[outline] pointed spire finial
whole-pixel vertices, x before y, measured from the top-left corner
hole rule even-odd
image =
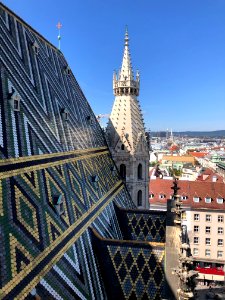
[[[126,46],[130,45],[128,44],[129,40],[128,31],[128,27],[126,24],[125,35],[125,46]]]
[[[62,26],[63,25],[59,22],[61,21],[59,21],[56,26],[58,29],[58,48],[60,51],[61,45],[61,35],[60,30]]]

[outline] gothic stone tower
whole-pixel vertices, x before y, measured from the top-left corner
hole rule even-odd
[[[148,208],[148,197],[149,165],[149,151],[145,136],[145,133],[143,119],[138,98],[139,93],[140,81],[139,72],[136,73],[136,78],[134,78],[129,49],[129,39],[127,30],[126,29],[124,53],[121,70],[118,73],[114,72],[113,79],[113,88],[115,99],[111,114],[109,119],[109,123],[106,130],[106,135],[112,155],[117,166],[124,181],[126,181],[127,187],[134,203],[141,208]]]

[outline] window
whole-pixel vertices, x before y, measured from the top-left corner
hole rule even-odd
[[[88,115],[86,118],[88,126],[89,125],[93,125],[93,120],[92,116]]]
[[[122,179],[125,180],[126,180],[126,166],[123,164],[121,164],[120,167],[120,174]]]
[[[149,195],[150,200],[151,199],[154,198],[154,194],[152,193],[150,194]]]
[[[199,227],[200,226],[196,225],[194,227],[194,232],[199,232]]]
[[[218,234],[223,234],[224,231],[222,227],[218,227]]]
[[[217,251],[217,258],[219,258],[223,257],[223,251],[219,250],[221,251]]]
[[[95,189],[98,189],[99,188],[98,183],[99,179],[98,175],[93,175],[95,176],[91,176],[91,182]]]
[[[198,248],[193,248],[193,256],[198,256],[199,252]]]
[[[123,143],[121,146],[121,150],[125,150],[125,147]]]
[[[194,221],[199,221],[200,219],[200,215],[198,214],[194,214]]]
[[[210,249],[206,249],[205,252],[205,256],[208,257],[212,254],[211,253]]]
[[[206,197],[205,199],[205,203],[211,203],[212,199],[211,197]]]
[[[217,198],[217,203],[219,204],[223,204],[224,200],[223,198]]]
[[[223,239],[218,239],[217,245],[219,246],[223,246]]]
[[[35,54],[38,55],[39,53],[40,48],[37,42],[35,41],[32,46],[33,49]]]
[[[12,89],[12,93],[9,94],[9,102],[11,106],[14,111],[20,111],[20,104],[21,98],[18,93],[13,90]]]
[[[206,238],[205,241],[206,246],[207,245],[211,245],[211,239],[210,238]]]
[[[181,200],[187,200],[188,197],[186,196],[181,196]]]
[[[165,194],[159,194],[159,199],[164,199],[165,198]]]
[[[199,244],[199,237],[194,237],[194,244]]]
[[[187,220],[187,218],[186,211],[183,211],[181,215],[181,219],[183,220]]]
[[[19,104],[20,104],[19,100],[15,99],[14,100],[14,111],[19,111],[20,109]]]
[[[116,166],[114,165],[112,165],[110,169],[112,173],[113,176],[116,176],[117,172]]]
[[[193,197],[193,201],[195,202],[199,202],[200,198],[198,197]]]
[[[142,164],[139,164],[138,167],[138,178],[139,180],[143,179],[142,172]]]
[[[218,222],[222,223],[223,221],[224,223],[224,219],[223,215],[218,215]]]
[[[211,233],[211,227],[210,226],[206,226],[205,229],[205,233],[207,234]]]
[[[71,74],[71,70],[69,66],[65,66],[64,69],[65,74],[70,75]]]
[[[142,206],[142,192],[143,191],[139,190],[137,196],[137,204],[138,206]]]
[[[54,196],[53,199],[53,203],[55,210],[59,216],[64,214],[64,197],[61,193],[60,195]]]
[[[67,109],[63,108],[61,111],[61,115],[63,120],[66,121],[68,121],[68,117],[69,113],[68,113]]]
[[[206,214],[206,219],[205,217],[206,222],[211,222],[211,215]]]

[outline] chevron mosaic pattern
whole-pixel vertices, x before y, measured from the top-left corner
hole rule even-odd
[[[142,241],[157,242],[164,243],[166,239],[166,212],[161,211],[159,212],[150,211],[133,209],[133,210],[121,208],[115,206],[117,216],[122,232],[123,238],[126,240],[137,240]]]
[[[165,298],[167,291],[167,285],[164,272],[165,246],[165,243],[147,242],[123,241],[101,238],[96,231],[92,230],[91,234],[99,269],[103,279],[107,297],[109,299],[157,299],[161,299]]]
[[[163,269],[164,255],[164,251],[163,247],[155,247],[149,251],[151,249],[147,249],[139,247],[130,247],[125,245],[123,246],[108,246],[109,255],[111,259],[119,282],[125,299],[162,299],[163,291],[165,287],[165,278]]]
[[[166,215],[153,214],[151,213],[150,215],[138,213],[134,214],[135,213],[129,213],[127,214],[128,222],[128,229],[130,230],[132,237],[133,240],[142,240],[158,242],[165,242],[166,219]]]
[[[123,229],[118,219],[117,208],[122,207],[130,210],[130,224],[132,224],[132,209],[135,208],[123,183],[114,168],[113,162],[100,127],[63,54],[27,24],[2,4],[0,6],[0,132],[0,299],[8,300],[15,299],[33,299],[34,296],[43,299],[107,299],[109,296],[100,272],[90,227],[106,240],[122,240],[124,236]],[[137,263],[139,253],[144,257],[145,263],[143,270],[147,268],[147,253],[143,249],[135,250],[130,246],[127,250]],[[157,274],[162,271],[157,263],[156,271],[151,271],[148,285],[154,280],[156,294],[161,288],[156,283]],[[112,265],[116,263],[116,251],[122,253],[122,248],[115,249],[107,248]],[[125,293],[125,283],[120,281],[124,294],[131,295],[134,291],[137,296],[148,292],[138,292],[134,287]],[[138,275],[138,282],[143,279]],[[137,234],[134,238],[139,238]]]
[[[113,164],[97,121],[62,53],[1,4],[0,9],[0,27],[1,35],[0,68],[1,77],[0,86],[0,232],[1,239],[0,250],[0,299],[22,299],[31,297],[31,292],[34,288],[39,296],[47,297],[51,296],[55,299],[88,299],[98,293],[104,298],[103,291],[93,257],[91,242],[86,230],[90,224],[103,236],[113,238],[122,238],[121,233],[112,203],[114,201],[123,206],[133,206],[117,175],[113,175],[111,169]],[[60,203],[56,204],[61,198],[62,214],[58,210]],[[92,181],[97,176],[97,182]]]

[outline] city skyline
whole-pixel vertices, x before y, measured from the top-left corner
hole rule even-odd
[[[168,2],[164,0],[154,1],[133,2],[127,1],[112,1],[102,4],[100,0],[96,1],[87,0],[75,3],[71,1],[64,3],[57,1],[26,3],[9,0],[2,2],[19,15],[57,47],[57,31],[56,24],[60,21],[63,26],[61,30],[62,37],[61,48],[69,63],[95,114],[110,114],[114,100],[112,88],[112,78],[113,72],[121,67],[124,43],[125,26],[128,25],[130,41],[130,49],[134,72],[139,68],[141,77],[140,101],[147,129],[156,130],[165,130],[170,127],[174,131],[197,130],[215,130],[224,129],[225,89],[225,1],[187,1],[181,2],[177,0]]]

